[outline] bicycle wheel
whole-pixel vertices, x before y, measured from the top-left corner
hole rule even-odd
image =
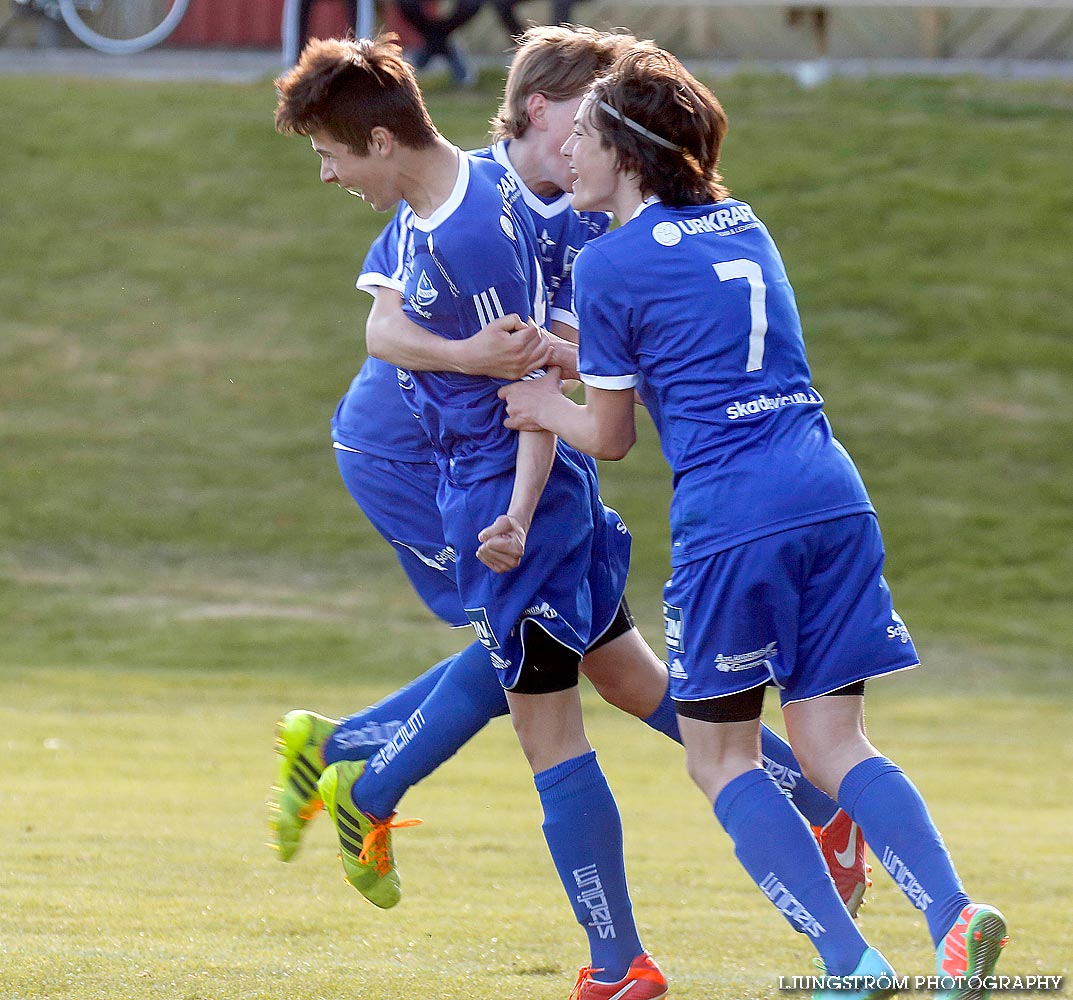
[[[120,55],[140,52],[162,42],[180,23],[189,5],[189,0],[59,0],[59,6],[64,20],[72,32],[85,44],[106,54]]]

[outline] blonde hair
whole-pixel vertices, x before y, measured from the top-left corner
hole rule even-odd
[[[541,25],[530,28],[517,39],[518,47],[507,77],[502,104],[491,123],[492,140],[521,138],[530,126],[527,105],[528,97],[539,92],[551,101],[564,101],[584,95],[599,75],[607,71],[619,56],[638,42],[632,35],[602,32],[586,26],[568,25]]]

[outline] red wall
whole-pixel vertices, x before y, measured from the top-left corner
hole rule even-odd
[[[183,20],[168,40],[167,45],[197,47],[249,48],[275,48],[281,46],[281,23],[284,0],[229,0],[221,3],[217,0],[192,0]],[[344,5],[340,0],[316,0],[311,11],[311,33],[317,37],[341,36],[354,25],[349,24]],[[399,32],[405,44],[411,44],[414,34],[391,6],[382,13],[388,27]]]

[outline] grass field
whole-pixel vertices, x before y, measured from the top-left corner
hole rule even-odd
[[[564,999],[585,954],[540,839],[537,799],[508,723],[499,719],[401,807],[427,822],[397,838],[406,896],[397,910],[379,913],[343,884],[328,823],[319,820],[295,863],[282,866],[264,846],[273,721],[299,704],[341,714],[377,698],[460,644],[417,605],[386,549],[346,498],[326,444],[327,418],[360,361],[365,301],[350,285],[381,218],[316,181],[316,159],[304,142],[272,133],[272,88],[0,78],[3,263],[0,278],[0,724],[7,751],[0,781],[0,990],[2,1000],[220,1000],[420,997]],[[1001,905],[1013,928],[1002,972],[1073,974],[1070,778],[1073,767],[1073,310],[1072,85],[949,80],[851,81],[802,92],[781,78],[740,76],[717,83],[733,122],[724,167],[734,192],[754,205],[778,239],[801,305],[817,386],[872,491],[889,546],[888,576],[927,668],[873,687],[870,733],[922,786],[972,893]],[[667,741],[593,702],[590,729],[623,811],[635,906],[644,937],[685,1000],[775,997],[780,977],[808,973],[812,951],[762,902]],[[625,514],[637,540],[630,597],[644,631],[655,640],[666,564],[668,482],[650,431],[635,452],[603,473],[605,497]],[[862,921],[866,933],[907,976],[932,971],[923,924],[880,872]],[[433,115],[451,140],[477,146],[496,103],[496,81],[471,94],[433,93]]]

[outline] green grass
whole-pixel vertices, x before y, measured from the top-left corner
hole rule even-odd
[[[295,861],[283,866],[266,847],[264,796],[274,773],[269,734],[280,707],[307,703],[361,706],[383,688],[339,671],[165,671],[71,668],[5,671],[0,716],[6,743],[0,839],[4,846],[0,900],[5,917],[0,994],[27,1000],[176,1000],[318,1000],[330,997],[440,996],[465,1000],[506,996],[563,1000],[585,954],[539,836],[539,811],[524,762],[507,720],[497,720],[435,777],[406,796],[401,815],[423,817],[425,825],[396,834],[405,898],[392,912],[376,911],[343,883],[330,824],[318,817]],[[934,698],[906,683],[896,697],[893,684],[875,687],[872,731],[920,779],[969,887],[1001,903],[1015,932],[1002,971],[1022,974],[1071,972],[1064,904],[1068,896],[1068,797],[1053,776],[1069,768],[1068,702],[1027,697]],[[645,940],[674,979],[673,996],[686,1000],[775,997],[779,976],[808,974],[812,951],[763,901],[734,861],[728,843],[684,774],[677,747],[610,709],[591,703],[590,730],[623,810],[634,905]],[[881,874],[864,910],[861,926],[905,975],[927,975],[932,961],[923,923]]]
[[[0,728],[7,751],[0,783],[0,996],[29,1000],[322,998],[411,996],[563,998],[585,956],[539,836],[536,796],[508,723],[495,723],[401,807],[427,824],[398,836],[406,899],[395,912],[375,912],[343,884],[327,823],[317,822],[304,855],[284,867],[263,847],[272,722],[297,704],[339,714],[371,701],[452,650],[459,639],[430,620],[339,483],[326,441],[328,415],[360,362],[366,298],[350,288],[370,239],[385,220],[316,181],[317,160],[304,142],[272,133],[272,88],[2,78],[0,313]],[[1002,904],[1015,930],[1004,972],[1073,973],[1063,905],[1073,889],[1069,868],[1073,607],[1073,320],[1071,312],[1073,85],[948,80],[842,81],[805,93],[780,77],[740,76],[717,84],[733,122],[723,167],[735,193],[754,204],[780,244],[800,301],[817,385],[872,491],[889,545],[888,578],[928,666],[870,694],[870,732],[921,784],[971,891]],[[672,975],[681,1000],[776,996],[777,976],[806,973],[812,955],[746,883],[672,745],[594,703],[591,730],[623,809],[635,905],[646,941]],[[624,513],[637,540],[630,598],[644,631],[655,641],[666,561],[668,482],[651,432],[644,428],[637,451],[603,472],[605,498]],[[922,923],[881,875],[864,915],[865,930],[906,975],[931,971]],[[433,115],[453,141],[477,146],[496,103],[495,83],[470,94],[433,93]]]

